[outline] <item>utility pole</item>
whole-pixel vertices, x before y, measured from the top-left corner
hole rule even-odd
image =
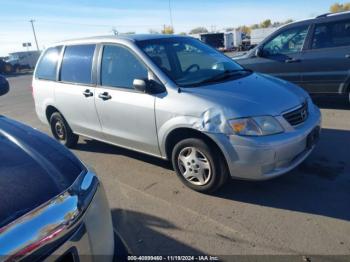
[[[174,30],[173,22],[172,9],[171,4],[171,0],[168,1],[169,5],[169,9],[170,21],[172,29]]]
[[[34,25],[35,20],[32,19],[29,21],[31,24],[33,32],[36,45],[38,51],[39,51],[39,47],[37,39],[35,30]]]

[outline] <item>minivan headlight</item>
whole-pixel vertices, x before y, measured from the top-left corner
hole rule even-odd
[[[282,133],[284,130],[280,124],[274,117],[270,116],[260,116],[258,117],[242,118],[230,120],[229,123],[233,130],[235,134],[245,136],[262,136],[275,134]]]

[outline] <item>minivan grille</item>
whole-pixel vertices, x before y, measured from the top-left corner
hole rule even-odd
[[[300,107],[295,110],[294,110],[283,115],[284,118],[293,126],[295,126],[304,122],[308,117],[309,112],[308,111],[308,106],[307,102],[304,102]]]

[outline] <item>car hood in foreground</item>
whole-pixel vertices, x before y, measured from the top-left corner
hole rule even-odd
[[[0,115],[0,190],[1,194],[0,209],[0,228],[6,225],[21,216],[58,195],[67,189],[85,169],[79,160],[68,150],[48,136],[22,124],[14,121]]]
[[[230,115],[226,117],[240,117],[266,115],[279,115],[285,111],[300,105],[308,98],[308,94],[301,88],[291,83],[271,76],[254,73],[246,77],[237,80],[200,87],[191,88],[190,92],[195,95],[211,101]]]

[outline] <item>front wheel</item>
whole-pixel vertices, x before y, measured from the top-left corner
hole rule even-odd
[[[195,191],[209,193],[213,192],[223,185],[227,178],[227,172],[225,163],[223,158],[216,148],[210,146],[201,139],[193,138],[189,138],[181,141],[176,144],[173,150],[172,157],[172,163],[175,171],[182,182],[187,186]]]
[[[79,136],[74,134],[71,129],[70,127],[64,118],[60,113],[56,112],[51,115],[50,120],[50,125],[52,133],[56,140],[57,140],[62,144],[70,148],[75,146],[78,142]]]

